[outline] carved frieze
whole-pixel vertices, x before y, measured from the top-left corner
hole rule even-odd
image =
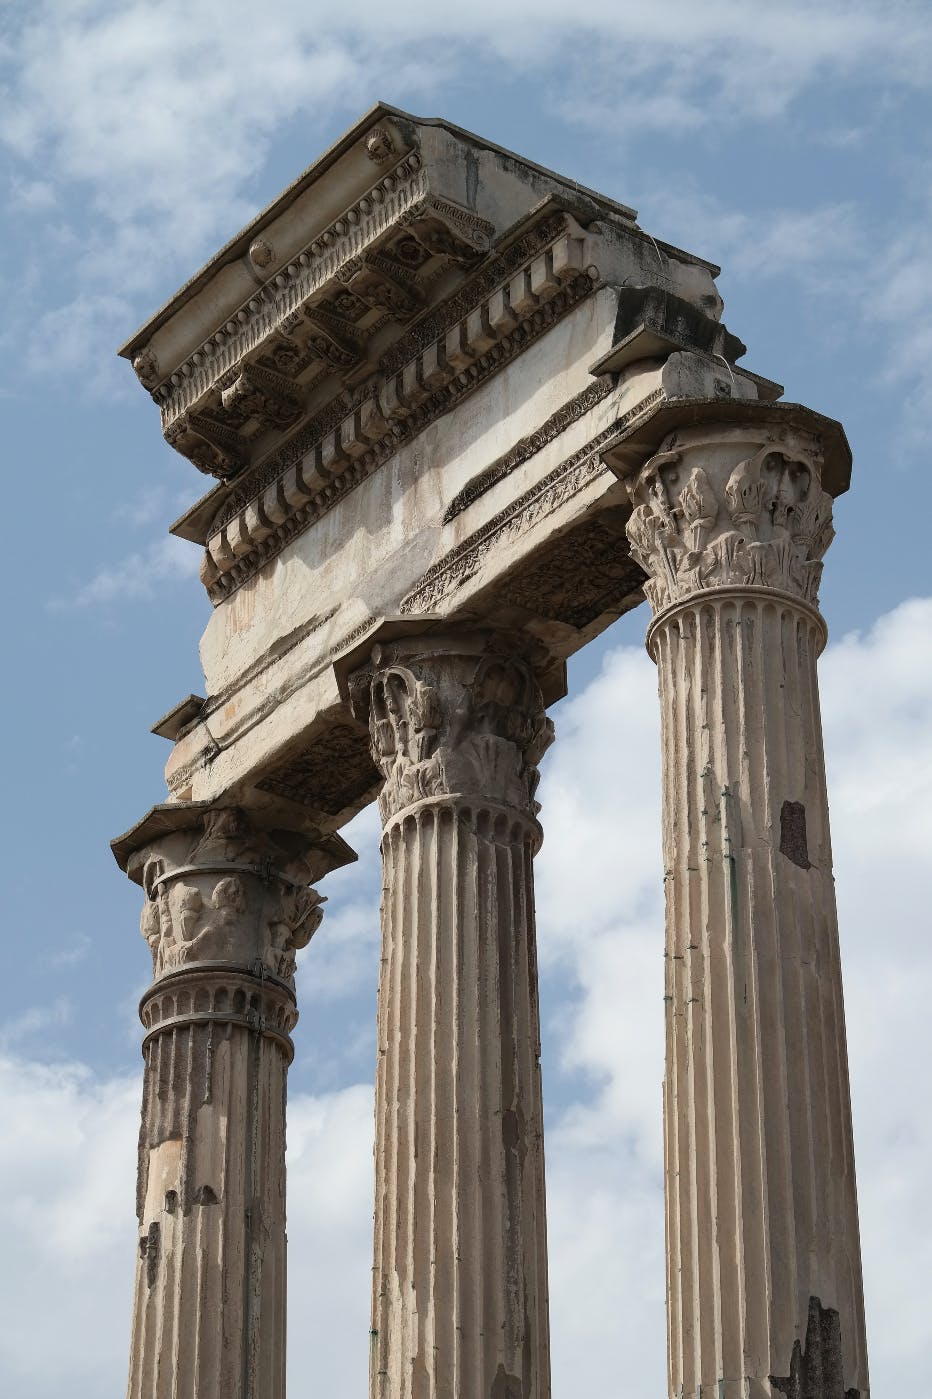
[[[381,357],[378,364],[379,375],[386,376],[398,372],[408,360],[463,319],[531,260],[563,237],[569,244],[568,221],[563,213],[546,217],[499,252],[449,298],[419,321],[409,334],[390,347]]]
[[[229,418],[243,422],[251,418],[258,419],[263,426],[284,429],[294,424],[300,415],[302,403],[295,393],[293,384],[283,375],[257,365],[246,365],[241,370],[232,372],[228,379],[221,381],[221,403]]]
[[[628,487],[635,508],[627,527],[632,554],[650,576],[643,588],[654,612],[709,588],[749,585],[776,589],[793,594],[816,608],[823,557],[833,537],[832,498],[821,486],[821,445],[811,433],[762,426],[755,431],[723,427],[718,435],[706,428],[671,435]]]
[[[451,202],[429,196],[403,214],[401,221],[429,253],[446,257],[456,262],[466,264],[474,261],[489,249],[495,226]]]
[[[471,480],[457,494],[444,512],[443,522],[448,523],[500,481],[505,478],[613,392],[613,385],[609,379],[604,378],[591,384],[555,412],[535,431],[522,438],[507,452]]]
[[[361,329],[366,340],[388,320],[409,321],[424,308],[424,296],[416,277],[426,263],[470,265],[489,248],[493,226],[452,202],[429,197],[418,153],[410,151],[383,174],[368,192],[288,263],[274,270],[275,250],[261,237],[250,246],[249,259],[256,269],[270,268],[268,281],[163,382],[152,351],[141,351],[134,361],[138,376],[162,408],[163,430],[173,446],[180,438],[170,435],[174,422],[193,407],[203,411],[219,379],[232,368],[256,357],[287,373],[301,372],[320,350],[330,372],[345,373],[360,357],[347,361],[332,344],[314,339],[304,347],[288,347],[289,332],[304,308],[331,315],[339,326]]]
[[[338,274],[339,279],[364,306],[381,312],[395,320],[407,321],[423,308],[423,297],[417,287],[416,281],[408,269],[377,251],[371,251],[347,263]]]
[[[371,792],[381,778],[371,759],[364,734],[346,724],[336,724],[305,752],[297,754],[281,764],[258,784],[260,789],[284,797],[315,812],[328,816],[335,816],[357,804]]]
[[[247,459],[247,445],[237,429],[213,417],[203,414],[191,413],[179,416],[166,433],[166,440],[197,467],[203,473],[224,481],[239,472]]]
[[[549,247],[555,250],[559,244],[570,242],[565,215],[552,215],[543,219],[491,260],[453,295],[435,309],[419,319],[414,327],[393,344],[378,361],[376,372],[381,381],[389,381],[455,326],[464,321],[498,288],[505,295],[504,285],[516,272]],[[325,434],[337,426],[346,416],[346,400],[340,396],[315,413],[285,444],[243,475],[235,493],[229,497],[217,521],[221,525],[258,493],[317,448]],[[352,327],[326,311],[324,300],[318,299],[304,309],[303,314],[313,328],[344,339]],[[297,321],[285,322],[291,334]],[[347,348],[352,348],[358,341],[352,340]]]
[[[462,586],[479,571],[486,557],[505,539],[520,533],[560,507],[563,502],[597,477],[609,473],[601,458],[601,450],[618,431],[614,423],[557,466],[539,482],[433,565],[401,601],[400,608],[403,613],[435,612],[448,596]]]
[[[590,275],[574,273],[565,283],[547,289],[509,330],[497,335],[488,348],[470,347],[470,316],[457,333],[454,329],[402,371],[392,393],[383,387],[378,397],[368,398],[347,418],[344,405],[330,406],[316,421],[316,430],[302,456],[313,463],[312,473],[327,483],[322,489],[293,492],[287,508],[282,508],[277,483],[282,472],[267,462],[258,481],[270,480],[260,499],[269,496],[268,517],[281,508],[274,530],[263,527],[261,538],[252,535],[246,489],[231,496],[220,515],[208,547],[217,571],[207,578],[208,595],[218,604],[282,550],[288,542],[342,499],[404,443],[483,384],[591,292],[595,284]],[[462,359],[458,366],[447,358],[444,347],[455,336]],[[595,402],[607,391],[600,385],[592,386]],[[229,543],[231,524],[238,542],[235,548]],[[294,445],[283,458],[293,457]]]
[[[504,637],[425,638],[375,646],[369,667],[353,689],[356,712],[368,712],[372,756],[385,781],[378,801],[385,821],[424,799],[439,797],[462,797],[533,813],[538,809],[533,797],[539,780],[538,764],[553,738],[553,727],[545,712],[540,687],[529,665]]]
[[[298,308],[333,281],[342,267],[395,227],[403,214],[427,196],[427,182],[418,153],[410,152],[389,168],[366,193],[316,237],[303,251],[273,274],[269,281],[206,339],[172,374],[155,389],[153,395],[162,408],[163,430],[183,411],[199,400],[225,371],[257,349]]]
[[[582,629],[608,611],[620,612],[640,601],[644,577],[643,569],[630,557],[622,524],[616,524],[613,511],[607,511],[586,521],[578,528],[556,539],[533,557],[532,561],[504,579],[497,587],[497,596],[503,601],[524,607],[531,615],[561,622],[577,629]]]

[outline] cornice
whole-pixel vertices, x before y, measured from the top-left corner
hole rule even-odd
[[[265,341],[305,301],[335,278],[342,267],[363,252],[428,194],[427,176],[417,151],[404,155],[361,196],[290,261],[279,269],[164,380],[155,383],[151,369],[144,378],[137,364],[146,353],[144,349],[133,360],[134,367],[161,407],[163,430],[209,389],[218,377]],[[251,246],[251,259],[257,261],[256,241]]]
[[[416,326],[410,337],[388,351],[380,364],[379,387],[346,416],[346,406],[331,404],[258,469],[225,502],[209,540],[203,578],[212,602],[221,603],[300,533],[339,502],[404,444],[456,405],[530,345],[594,289],[598,275],[595,269],[581,269],[583,240],[566,231],[567,221],[561,216],[546,219],[514,244],[490,276],[490,268]]]

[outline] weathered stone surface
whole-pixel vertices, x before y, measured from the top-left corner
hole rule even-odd
[[[405,612],[479,616],[506,626],[520,577],[532,577],[551,538],[626,500],[600,455],[606,442],[657,401],[691,394],[755,399],[766,383],[734,366],[743,345],[723,328],[714,267],[643,233],[631,210],[454,127],[380,107],[368,116],[207,266],[123,348],[159,404],[166,434],[198,466],[223,478],[173,528],[205,546],[202,577],[216,608],[201,645],[208,693],[197,723],[164,731],[176,741],[166,775],[176,798],[212,800],[254,789],[345,722],[330,666],[383,618]],[[554,609],[525,608],[517,623],[563,659],[640,596],[637,578],[629,593],[580,626]],[[595,367],[616,344],[624,366],[604,372]],[[325,815],[337,826],[349,808]]]
[[[665,1127],[669,1392],[729,1399],[771,1399],[792,1354],[795,1378],[779,1392],[816,1399],[843,1399],[846,1388],[866,1396],[868,1383],[844,1021],[816,667],[826,630],[815,606],[822,556],[831,539],[831,498],[821,485],[823,450],[817,420],[778,433],[766,409],[749,410],[743,425],[710,421],[678,431],[629,481],[635,508],[628,525],[633,552],[651,576],[644,587],[655,613],[647,645],[659,668],[663,753],[663,831],[667,921]],[[824,1299],[840,1338],[819,1379],[798,1379],[812,1296]],[[806,1376],[815,1373],[821,1331],[806,1342]]]
[[[368,715],[373,757],[385,777],[379,800],[383,819],[382,971],[380,976],[376,1105],[376,1202],[371,1394],[441,1399],[452,1394],[510,1394],[549,1399],[550,1377],[540,1052],[532,864],[541,837],[536,815],[537,764],[553,737],[539,686],[514,637],[465,634],[402,639],[375,646],[368,666],[352,679],[357,712]]]
[[[137,1189],[139,1236],[128,1399],[175,1399],[179,1394],[242,1395],[244,1399],[283,1399],[285,1391],[285,1079],[293,1051],[290,1034],[297,1019],[294,985],[295,957],[320,924],[322,899],[306,882],[352,854],[342,842],[315,844],[287,830],[258,827],[238,807],[156,811],[116,846],[122,862],[146,893],[140,928],[152,952],[154,981],[141,1002],[145,1065]]]
[[[201,1394],[282,1399],[284,1379],[284,1083],[294,1017],[293,960],[321,917],[312,882],[349,855],[335,831],[377,795],[384,820],[372,1399],[547,1399],[549,1388],[546,1251],[532,859],[538,845],[536,766],[552,734],[543,709],[565,692],[565,659],[647,595],[663,713],[667,952],[666,1182],[670,1399],[868,1399],[842,1002],[815,664],[826,631],[816,609],[822,558],[832,536],[832,499],[847,488],[851,457],[839,424],[779,399],[780,386],[737,366],[745,347],[723,325],[714,267],[643,232],[631,210],[452,126],[378,106],[158,311],[122,350],[159,406],[165,438],[217,483],[172,528],[204,549],[201,578],[215,607],[201,644],[206,697],[188,696],[154,727],[174,744],[166,771],[171,797],[113,845],[118,860],[147,890],[143,922],[156,978],[143,1003],[146,1067],[131,1399]]]

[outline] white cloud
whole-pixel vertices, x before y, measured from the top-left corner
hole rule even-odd
[[[125,395],[129,387],[126,373],[117,365],[113,350],[125,327],[133,318],[131,304],[124,296],[105,291],[90,290],[81,292],[65,303],[37,314],[25,333],[25,363],[32,373],[50,382],[73,384],[83,395]]]
[[[68,1024],[72,1015],[72,1005],[65,997],[60,997],[50,1004],[26,1008],[18,1014],[0,1023],[0,1054],[22,1047],[24,1041],[28,1042],[54,1028],[60,1028]]]
[[[545,1082],[550,1092],[548,1186],[555,1393],[599,1392],[614,1383],[621,1353],[631,1393],[663,1386],[663,1234],[659,1155],[662,1008],[659,981],[662,952],[655,671],[641,649],[624,647],[607,656],[603,674],[557,711],[558,735],[542,786],[547,840],[538,865],[538,904],[542,958],[567,986],[544,1040]],[[865,634],[845,636],[826,651],[822,676],[848,1015],[872,1368],[877,1393],[920,1393],[927,1365],[928,1323],[923,1279],[932,1268],[932,1228],[927,1183],[932,1170],[932,1121],[922,1102],[927,987],[932,977],[925,874],[932,854],[928,815],[932,800],[932,598],[904,603]],[[7,1323],[0,1341],[0,1367],[30,1399],[57,1399],[66,1380],[72,1399],[91,1399],[120,1387],[125,1362],[135,1221],[131,1212],[139,1083],[134,1077],[101,1080],[77,1068],[46,1067],[9,1055],[0,1062],[0,1093],[7,1113],[0,1148],[0,1225],[13,1266],[0,1292]],[[372,1113],[371,1087],[354,1083],[328,1094],[293,1094],[290,1110],[290,1367],[293,1387],[364,1393],[368,1342]],[[343,914],[331,887],[335,939],[376,954],[364,905],[347,879]],[[353,961],[331,981],[339,1004],[359,973]],[[47,1316],[56,1316],[57,1346],[42,1344]],[[36,1017],[20,1031],[42,1029]]]
[[[289,1104],[288,1147],[289,1315],[289,1393],[366,1394],[368,1378],[372,1236],[372,1200],[373,1102],[371,1086],[365,1083],[323,1096],[302,1095]]]
[[[739,0],[674,0],[664,5],[598,0],[580,14],[553,0],[426,7],[414,0],[384,9],[367,0],[352,0],[330,14],[301,0],[282,0],[256,24],[254,8],[241,0],[160,0],[117,5],[103,0],[41,0],[9,17],[0,91],[0,137],[25,172],[14,177],[12,202],[27,214],[60,206],[73,226],[50,226],[28,253],[47,267],[50,247],[69,235],[73,245],[58,305],[33,327],[31,303],[18,306],[32,346],[26,360],[37,371],[101,362],[134,321],[128,297],[144,305],[165,292],[254,212],[254,187],[276,134],[302,120],[316,131],[338,110],[351,119],[383,90],[402,105],[437,101],[447,86],[510,80],[516,61],[552,86],[557,109],[590,132],[611,130],[616,145],[647,129],[691,136],[702,126],[728,132],[736,120],[772,122],[813,88],[857,82],[904,91],[920,87],[930,68],[932,18],[925,6],[790,2],[749,16]],[[117,382],[110,373],[89,387],[113,393]],[[321,141],[309,141],[309,159]]]
[[[4,1241],[4,1266],[0,1288],[4,1325],[0,1330],[0,1371],[9,1390],[39,1399],[57,1399],[65,1392],[87,1399],[120,1390],[130,1314],[135,1224],[132,1214],[135,1162],[134,1129],[138,1119],[138,1084],[135,1076],[97,1082],[88,1071],[72,1067],[46,1067],[22,1058],[0,1057],[0,1098],[4,1106],[4,1130],[0,1137],[0,1228]]]
[[[8,1390],[38,1399],[92,1399],[119,1392],[125,1382],[136,1236],[134,1199],[140,1085],[136,1074],[100,1079],[78,1065],[47,1066],[10,1056],[0,1057],[0,1099],[4,1106],[4,1131],[0,1136],[0,1231],[4,1240],[4,1266],[0,1282],[4,1326],[0,1329],[0,1369]],[[294,1095],[289,1111],[290,1366],[295,1393],[307,1385],[309,1375],[328,1392],[365,1392],[371,1235],[372,1090],[357,1086],[322,1097]],[[348,1373],[356,1376],[357,1386],[343,1382]]]
[[[202,555],[201,551],[188,542],[170,535],[154,541],[143,551],[130,554],[117,563],[101,569],[86,583],[76,585],[71,594],[54,597],[48,604],[50,611],[61,612],[92,608],[109,608],[125,600],[152,598],[161,586],[173,581],[189,579],[197,575]]]
[[[14,179],[11,183],[9,199],[9,208],[30,214],[44,213],[56,206],[55,188],[48,180],[37,180]]]
[[[72,935],[68,942],[64,943],[56,950],[45,957],[45,962],[50,968],[61,969],[70,968],[79,964],[87,959],[93,947],[93,942],[86,933],[80,932]]]

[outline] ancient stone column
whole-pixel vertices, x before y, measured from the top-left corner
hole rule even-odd
[[[764,406],[738,423],[709,422],[672,433],[629,485],[635,508],[628,527],[632,551],[649,575],[644,588],[653,611],[647,646],[658,666],[663,748],[663,836],[666,900],[666,1066],[664,1090],[669,1394],[699,1399],[865,1399],[868,1382],[844,1017],[816,668],[827,634],[816,604],[822,557],[832,538],[832,500],[821,484],[822,449],[816,416],[799,409],[781,426]]]
[[[295,951],[306,944],[321,920],[320,897],[307,883],[322,872],[319,854],[294,837],[258,832],[239,809],[209,809],[188,819],[188,829],[161,830],[174,817],[172,808],[155,809],[166,814],[127,865],[147,893],[141,929],[152,950],[154,981],[141,1002],[145,1066],[137,1193],[139,1232],[128,1399],[283,1399],[285,1392],[285,1102],[287,1069],[293,1055],[290,1033],[297,1019],[294,986]]]
[[[386,780],[379,802],[383,819],[382,964],[379,993],[376,1110],[376,1191],[371,1374],[371,1399],[549,1399],[550,1384],[542,1107],[532,860],[542,840],[536,814],[537,763],[553,737],[534,674],[505,639],[471,635],[413,639],[375,647],[369,672],[355,682],[358,709],[368,709],[373,755]]]

